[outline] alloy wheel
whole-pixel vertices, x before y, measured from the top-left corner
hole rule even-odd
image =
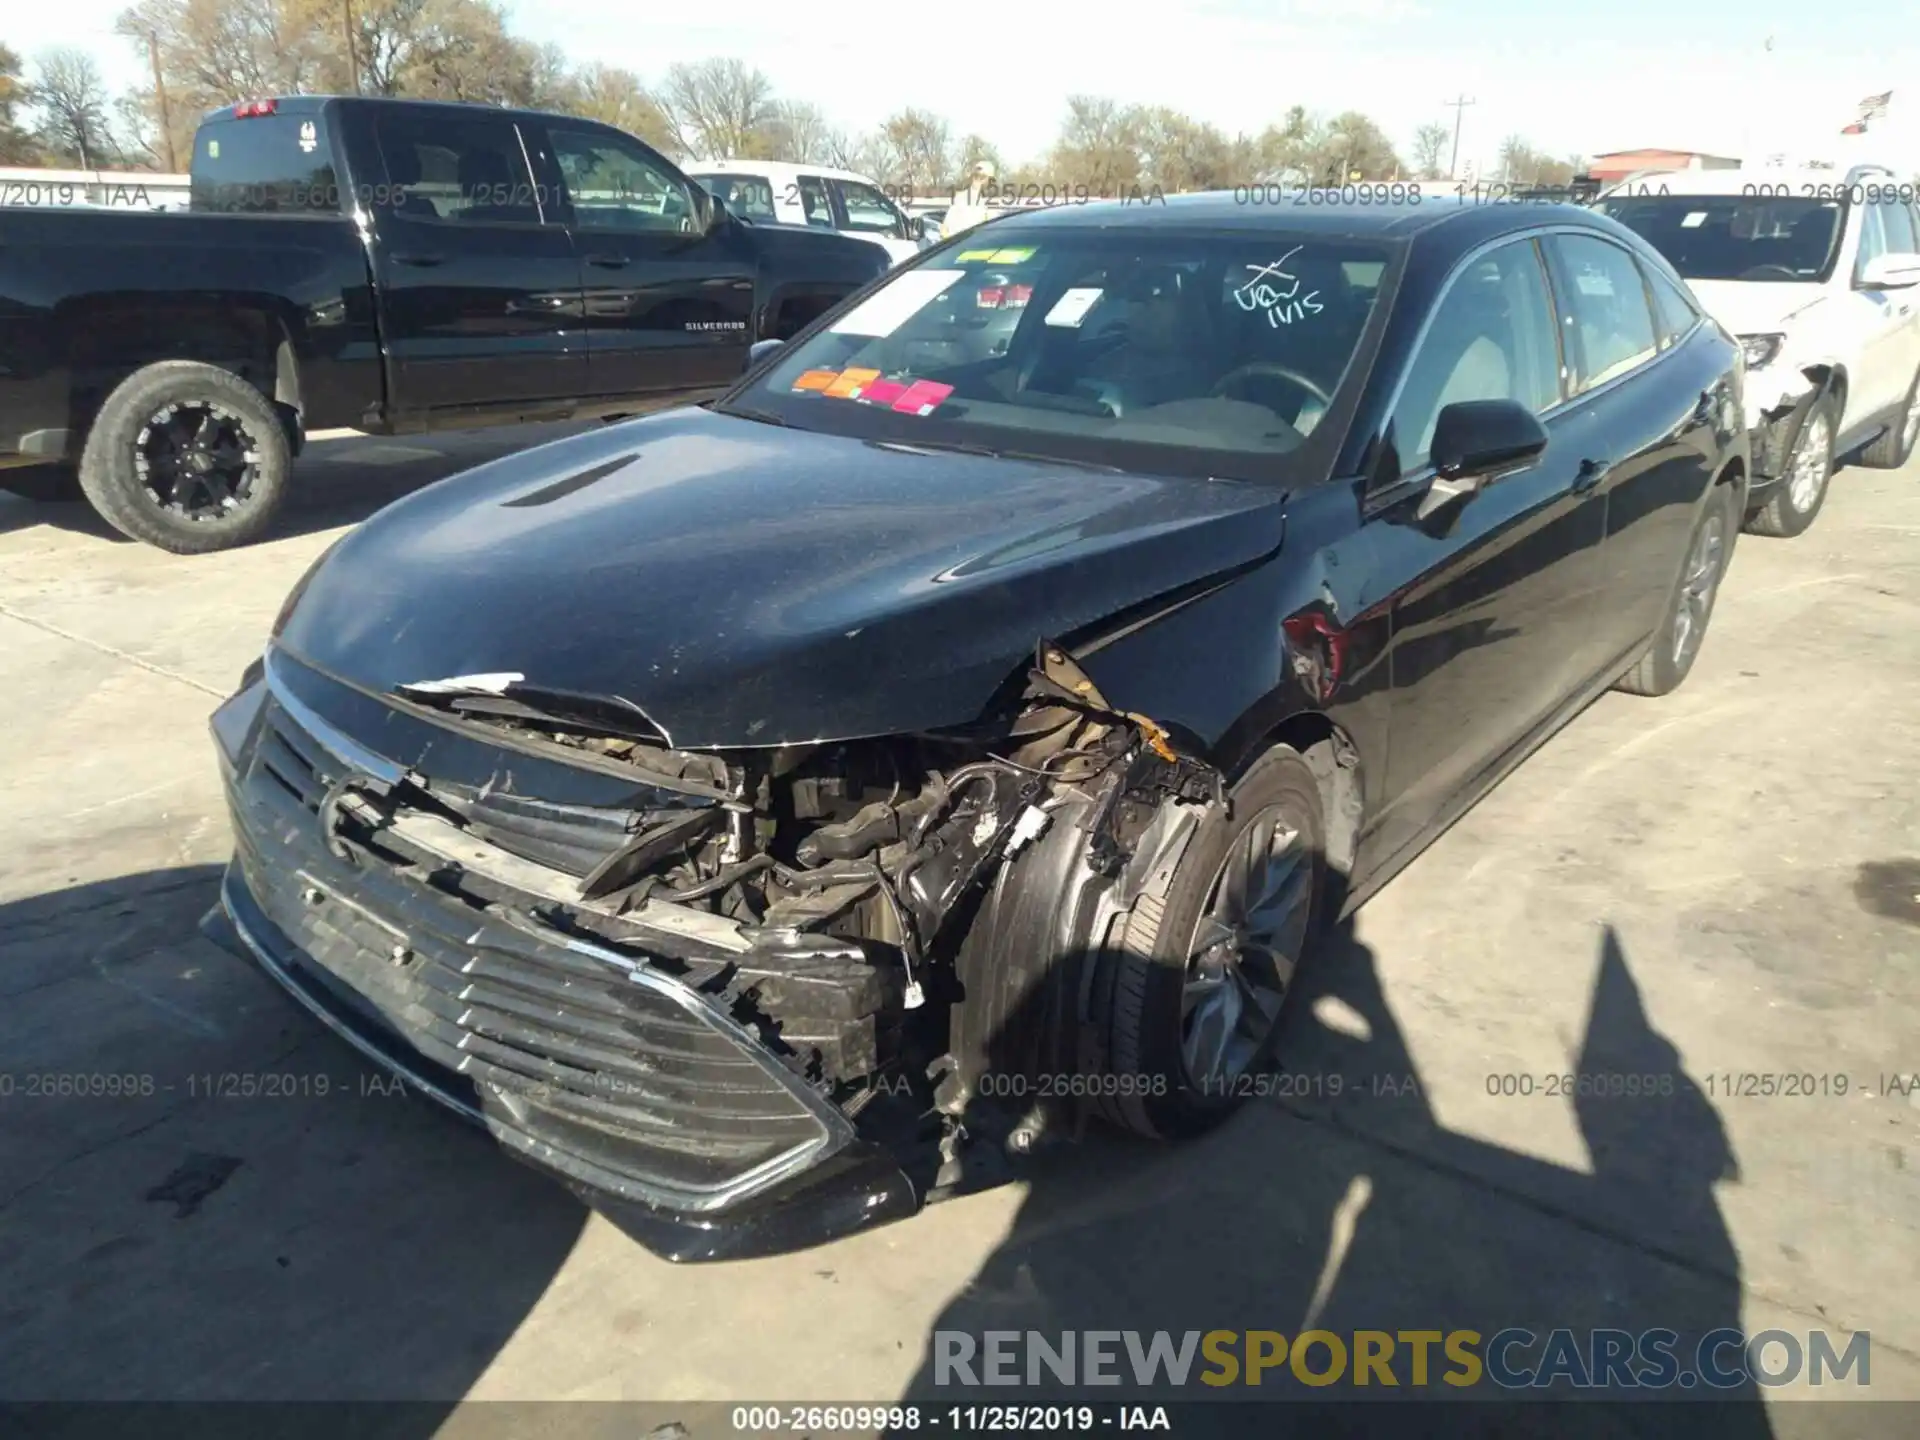
[[[1788,499],[1795,511],[1805,515],[1816,504],[1831,472],[1831,433],[1828,420],[1824,414],[1816,414],[1808,420],[1793,461],[1789,481]]]
[[[1216,876],[1189,947],[1182,999],[1182,1055],[1189,1083],[1206,1094],[1221,1095],[1259,1059],[1280,1017],[1282,1005],[1306,940],[1313,896],[1314,863],[1305,826],[1291,823],[1280,805],[1258,812],[1236,838]]]
[[[1916,382],[1915,388],[1910,398],[1908,411],[1903,431],[1902,444],[1903,451],[1910,455],[1920,437],[1920,382]]]
[[[134,442],[134,466],[141,483],[161,507],[195,521],[218,520],[245,504],[258,472],[260,452],[245,418],[213,400],[169,403],[154,413],[140,430]]]
[[[1723,565],[1726,535],[1724,514],[1717,510],[1703,524],[1692,546],[1681,582],[1674,623],[1673,659],[1676,669],[1684,670],[1704,637]]]

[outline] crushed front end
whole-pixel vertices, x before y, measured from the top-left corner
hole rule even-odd
[[[1043,645],[1032,668],[978,724],[954,731],[732,751],[676,751],[639,712],[600,698],[440,683],[375,695],[274,649],[214,719],[237,839],[222,906],[245,949],[301,1003],[375,1061],[494,1134],[508,1151],[557,1176],[648,1244],[675,1258],[724,1257],[817,1242],[898,1216],[969,1182],[971,1151],[1026,1152],[1062,1118],[1004,1084],[994,1105],[980,1081],[991,1070],[1097,1071],[1101,1057],[1083,1053],[1075,1010],[1101,926],[1164,873],[1167,845],[1220,797],[1218,774],[1175,751],[1150,718],[1113,711],[1062,651]]]

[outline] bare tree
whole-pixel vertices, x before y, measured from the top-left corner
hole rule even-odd
[[[1451,135],[1446,127],[1436,122],[1430,122],[1419,127],[1414,136],[1412,151],[1412,160],[1418,179],[1440,179],[1444,172],[1443,157],[1447,155]]]
[[[1067,98],[1067,115],[1048,160],[1054,184],[1084,185],[1096,195],[1114,195],[1138,186],[1142,177],[1144,129],[1141,111],[1104,97],[1074,95]]]
[[[681,152],[700,158],[764,158],[759,152],[771,146],[776,116],[772,83],[765,74],[738,60],[716,58],[693,63],[671,65],[660,100]]]
[[[823,114],[810,103],[783,100],[772,107],[772,117],[768,124],[769,158],[784,161],[838,166],[832,157],[834,135]]]
[[[910,107],[886,119],[879,128],[875,146],[878,162],[877,179],[915,195],[935,196],[949,193],[959,167],[947,121],[929,112]]]
[[[36,131],[41,147],[51,156],[90,169],[119,160],[108,117],[111,97],[92,58],[83,51],[62,47],[43,51],[36,59],[32,103],[39,120]]]
[[[1138,120],[1144,181],[1167,193],[1190,192],[1229,188],[1247,175],[1237,167],[1233,143],[1215,126],[1164,106],[1142,112]]]
[[[571,113],[610,124],[642,139],[656,149],[672,154],[678,150],[677,140],[661,106],[634,73],[623,68],[596,64],[581,71],[573,78],[571,102],[565,107]]]

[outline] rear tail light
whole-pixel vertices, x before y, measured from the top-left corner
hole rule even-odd
[[[274,115],[277,110],[277,100],[268,98],[239,103],[233,109],[234,118],[254,118]]]

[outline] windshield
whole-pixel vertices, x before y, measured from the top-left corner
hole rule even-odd
[[[723,173],[700,173],[692,177],[725,205],[729,212],[745,218],[772,220],[777,219],[771,182],[761,176]]]
[[[1818,283],[1829,276],[1846,217],[1843,200],[1780,196],[1660,196],[1627,197],[1604,200],[1595,208],[1630,227],[1658,249],[1685,279]]]
[[[995,227],[996,240],[962,236],[894,277],[718,406],[804,428],[876,440],[981,447],[1175,473],[1265,477],[1316,434],[1357,367],[1353,362],[1396,249],[1378,243],[1277,233],[1197,236],[1158,232]]]

